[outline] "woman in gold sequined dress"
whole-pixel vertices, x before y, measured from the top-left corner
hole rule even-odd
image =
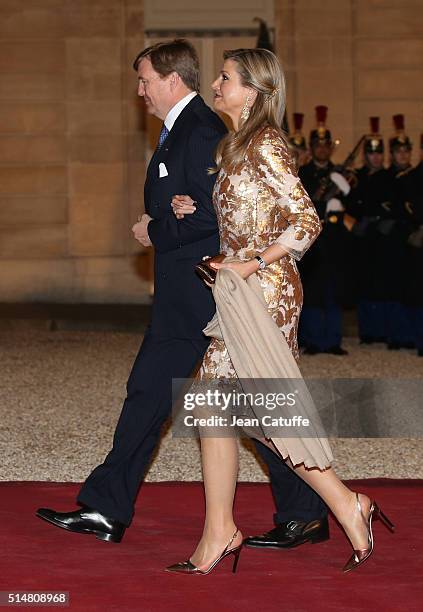
[[[215,96],[215,109],[231,117],[234,129],[220,143],[216,157],[217,178],[213,198],[218,219],[222,253],[240,260],[232,263],[213,264],[216,269],[229,268],[245,279],[256,273],[263,292],[269,314],[282,332],[294,357],[298,358],[297,329],[302,303],[302,289],[296,262],[311,245],[320,232],[320,223],[311,200],[298,179],[294,161],[280,127],[285,107],[285,88],[283,72],[277,59],[271,52],[260,49],[242,49],[225,53],[223,70],[212,86]],[[201,437],[202,464],[206,499],[206,518],[202,537],[190,560],[167,567],[168,571],[201,574],[208,573],[227,555],[234,554],[236,564],[242,545],[242,534],[235,526],[232,512],[238,467],[238,446],[235,437]],[[344,529],[355,551],[344,567],[344,572],[353,569],[369,557],[373,549],[371,519],[379,517],[387,520],[376,505],[366,495],[353,493],[338,478],[330,466],[332,458],[326,439],[318,450],[304,454],[300,463],[292,464],[288,450],[284,459],[327,503]],[[237,374],[223,340],[212,339],[199,372],[199,379],[236,378]],[[175,196],[172,205],[177,218],[195,213],[195,204],[189,196]],[[276,452],[271,440],[261,440]]]

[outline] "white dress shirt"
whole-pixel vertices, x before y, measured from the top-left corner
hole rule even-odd
[[[176,120],[180,114],[183,110],[188,104],[197,94],[197,92],[191,92],[179,101],[168,113],[164,121],[164,124],[169,131],[170,132]]]

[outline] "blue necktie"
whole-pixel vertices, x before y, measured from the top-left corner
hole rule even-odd
[[[160,134],[157,149],[158,150],[161,148],[164,142],[169,134],[169,131],[165,125],[164,123],[163,125]]]

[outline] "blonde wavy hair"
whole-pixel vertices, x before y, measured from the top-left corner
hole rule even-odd
[[[237,64],[236,68],[241,80],[241,84],[256,91],[257,95],[246,120],[241,121],[237,132],[231,131],[220,141],[216,151],[216,167],[210,170],[211,174],[217,172],[222,168],[228,169],[242,162],[245,156],[247,147],[253,137],[265,127],[271,127],[278,131],[285,142],[287,142],[286,137],[281,127],[285,110],[286,99],[285,80],[282,67],[277,57],[270,51],[263,49],[238,49],[225,51],[223,55],[224,60],[232,60]]]

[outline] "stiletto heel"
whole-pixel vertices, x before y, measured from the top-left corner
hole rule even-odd
[[[374,546],[374,541],[372,527],[372,520],[379,518],[385,525],[388,528],[393,532],[394,530],[394,526],[374,501],[371,504],[368,519],[364,516],[358,494],[356,492],[356,498],[357,508],[368,530],[368,547],[365,549],[354,550],[353,554],[343,568],[343,572],[347,572],[356,568],[367,560],[373,552]]]
[[[234,573],[236,573],[237,568],[240,555],[242,547],[242,543],[238,548],[232,550],[232,552],[234,555],[234,561],[232,571]]]
[[[165,571],[172,572],[190,574],[205,575],[209,574],[223,559],[229,555],[233,554],[235,558],[233,563],[232,572],[235,573],[238,565],[239,558],[243,544],[231,549],[230,547],[240,531],[237,529],[220,556],[205,570],[201,570],[198,568],[189,560],[172,565],[167,567]]]
[[[392,532],[394,532],[395,527],[394,525],[389,519],[381,510],[375,502],[374,501],[375,513],[375,519],[379,518],[386,527]]]

